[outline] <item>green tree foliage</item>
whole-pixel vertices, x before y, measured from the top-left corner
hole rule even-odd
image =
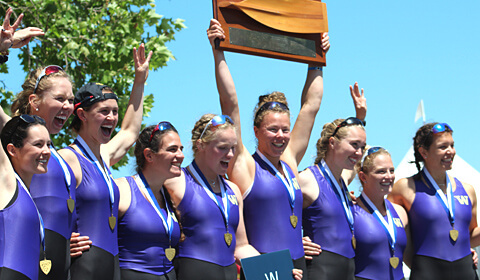
[[[45,32],[44,36],[36,38],[20,51],[19,57],[26,75],[32,70],[40,66],[53,65],[64,66],[66,71],[75,80],[74,92],[87,82],[98,82],[111,86],[119,97],[120,124],[124,115],[134,77],[132,49],[145,42],[146,51],[154,50],[150,65],[150,71],[166,66],[167,61],[174,58],[172,52],[165,47],[166,42],[174,40],[174,34],[184,28],[183,20],[166,18],[156,13],[154,0],[106,0],[102,1],[88,0],[67,1],[53,0],[15,0],[8,3],[0,1],[0,15],[4,15],[9,6],[13,7],[12,23],[21,13],[25,15],[20,28],[31,26],[42,28]],[[0,82],[0,93],[3,97],[0,105],[8,112],[14,93],[4,90],[8,79]],[[65,129],[52,139],[58,148],[72,142],[72,135],[69,129]],[[153,103],[153,94],[145,94],[144,109],[145,117],[151,111]],[[0,69],[1,73],[9,73],[5,63]],[[125,158],[116,167],[126,164]]]

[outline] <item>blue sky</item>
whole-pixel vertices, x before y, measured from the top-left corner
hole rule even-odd
[[[346,1],[325,1],[327,5],[331,45],[324,74],[325,87],[323,101],[317,117],[309,148],[299,168],[303,169],[313,163],[315,144],[324,123],[354,115],[354,110],[348,87],[356,81],[364,88],[368,103],[367,124],[367,141],[370,145],[383,146],[392,153],[394,165],[399,163],[411,145],[413,135],[422,122],[414,123],[415,111],[420,100],[424,99],[427,121],[448,122],[454,130],[457,153],[475,168],[480,167],[476,142],[480,135],[476,122],[479,98],[478,93],[478,68],[480,64],[478,26],[478,14],[480,2],[471,0],[454,2],[425,0],[421,1]],[[212,52],[205,33],[212,15],[212,1],[162,0],[156,2],[158,13],[173,18],[183,18],[188,28],[177,34],[175,41],[167,44],[177,58],[166,67],[150,73],[145,93],[154,93],[156,102],[150,117],[143,120],[148,125],[164,120],[172,122],[178,128],[185,150],[185,166],[192,160],[190,132],[196,120],[204,113],[221,113],[215,83]],[[253,110],[259,95],[276,90],[284,92],[289,100],[292,116],[292,127],[299,110],[300,98],[308,67],[303,64],[239,54],[227,53],[227,60],[235,82],[240,104],[244,141],[249,151],[254,152],[255,144],[252,125]],[[17,53],[12,51],[8,85],[15,93],[19,91],[24,75],[13,58]],[[131,165],[114,172],[114,178],[135,173]]]

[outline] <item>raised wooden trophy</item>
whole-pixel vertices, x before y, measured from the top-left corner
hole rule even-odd
[[[319,0],[213,0],[214,16],[220,23],[225,32],[226,39],[218,44],[218,48],[223,50],[280,59],[305,63],[322,66],[326,65],[325,55],[321,47],[321,33],[328,32],[328,25],[326,5]]]

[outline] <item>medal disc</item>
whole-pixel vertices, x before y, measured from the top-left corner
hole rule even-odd
[[[70,199],[67,199],[67,205],[70,212],[71,213],[73,213],[73,211],[75,207],[75,202],[72,198],[68,198]]]
[[[50,260],[45,259],[40,261],[40,267],[42,271],[45,275],[49,275],[47,274],[50,272],[52,265],[52,264],[51,260]]]
[[[291,215],[290,218],[291,226],[292,224],[293,228],[296,228],[298,221],[298,217],[294,215]]]
[[[459,230],[453,229],[451,230],[450,231],[450,236],[453,241],[456,241],[458,237],[459,234],[458,231]]]
[[[392,257],[389,260],[391,265],[395,270],[399,264],[399,258],[397,257]]]
[[[116,217],[112,216],[111,216],[109,218],[109,225],[112,231],[114,230],[116,223]]]
[[[175,248],[170,248],[172,247],[165,249],[165,254],[168,260],[171,261],[172,261],[175,256],[176,252]]]
[[[356,239],[353,235],[351,240],[353,248],[354,249],[356,249]]]
[[[227,245],[230,246],[232,242],[233,238],[232,234],[231,234],[227,232],[227,233],[224,234],[224,238]]]

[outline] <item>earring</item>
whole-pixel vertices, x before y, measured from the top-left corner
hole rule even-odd
[[[36,107],[35,111],[39,111],[38,107],[37,109]]]

